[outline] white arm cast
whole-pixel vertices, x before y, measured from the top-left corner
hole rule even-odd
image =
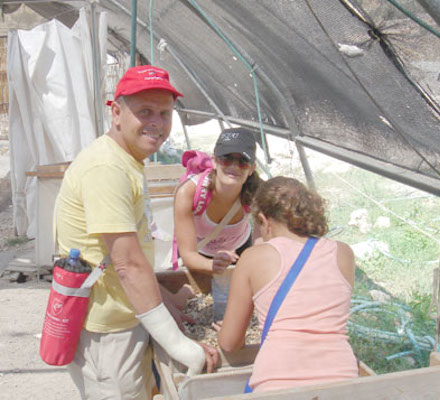
[[[192,376],[200,373],[205,365],[205,354],[203,349],[195,342],[184,335],[177,326],[177,324],[163,303],[143,314],[136,316],[155,341],[174,359],[188,367],[187,375]]]

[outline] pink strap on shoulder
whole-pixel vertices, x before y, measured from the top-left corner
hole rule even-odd
[[[194,215],[201,215],[206,209],[212,196],[212,192],[208,190],[209,182],[208,176],[213,167],[211,157],[206,153],[196,150],[186,150],[182,156],[182,165],[187,168],[185,174],[180,178],[180,182],[185,181],[191,174],[201,174],[198,180],[193,199],[193,206],[192,208]],[[173,270],[178,270],[178,250],[176,236],[174,233],[172,248],[172,258]]]
[[[210,168],[203,172],[200,176],[197,183],[193,199],[193,215],[201,215],[206,209],[210,201],[212,196],[212,191],[208,190],[209,182],[209,173],[213,170]]]

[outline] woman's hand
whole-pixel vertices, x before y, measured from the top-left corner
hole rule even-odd
[[[206,344],[199,342],[197,342],[203,349],[205,353],[206,361],[206,369],[207,373],[212,373],[217,365],[219,361],[219,353],[217,349],[216,348]]]
[[[222,325],[223,321],[221,319],[220,321],[216,321],[211,324],[211,327],[218,333],[220,332]]]
[[[214,274],[219,274],[223,273],[226,268],[231,264],[236,263],[239,258],[235,251],[221,250],[217,252],[213,258],[212,263],[212,270]]]

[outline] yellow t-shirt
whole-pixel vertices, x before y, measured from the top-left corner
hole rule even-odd
[[[57,199],[54,217],[56,225],[56,232],[60,254],[66,255],[72,247],[81,250],[81,257],[95,267],[107,255],[107,249],[102,238],[101,233],[137,232],[141,246],[150,264],[154,266],[154,248],[145,213],[146,205],[149,201],[144,185],[143,164],[137,161],[125,151],[109,136],[103,135],[81,151],[66,172]],[[105,333],[121,331],[136,326],[139,322],[135,317],[134,309],[127,298],[114,268],[111,264],[92,288],[88,312],[84,327],[88,331]]]

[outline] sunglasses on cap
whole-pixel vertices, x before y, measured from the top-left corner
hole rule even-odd
[[[249,159],[243,156],[235,156],[231,154],[225,154],[227,155],[217,156],[216,159],[220,165],[227,167],[231,166],[234,162],[238,163],[238,166],[242,169],[247,169],[251,167],[251,164]]]

